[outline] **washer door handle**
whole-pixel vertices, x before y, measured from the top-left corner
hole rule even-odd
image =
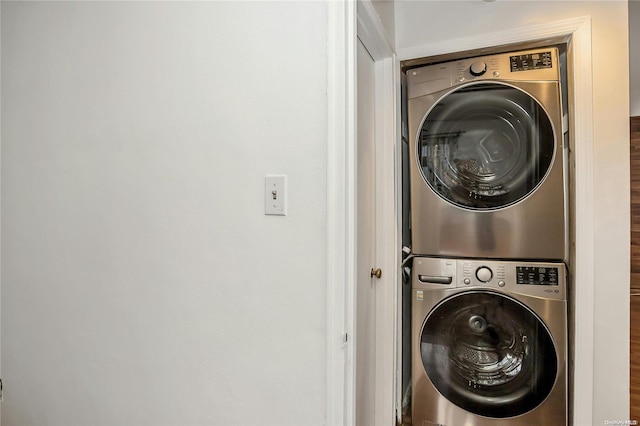
[[[447,285],[452,283],[452,277],[450,276],[441,276],[423,275],[419,275],[418,277],[421,282],[427,283],[442,284]]]

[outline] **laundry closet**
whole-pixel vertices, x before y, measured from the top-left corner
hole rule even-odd
[[[608,68],[605,58],[621,65],[627,52],[616,48],[607,30],[616,26],[617,18],[606,13],[603,4],[580,4],[577,10],[557,1],[542,5],[475,2],[453,5],[437,2],[396,2],[393,20],[397,69],[398,127],[397,162],[406,167],[399,168],[398,250],[397,343],[394,404],[397,422],[420,424],[518,425],[552,419],[550,424],[594,424],[628,410],[627,392],[603,388],[609,377],[627,380],[628,355],[605,353],[604,344],[629,345],[625,330],[612,327],[617,322],[626,323],[626,314],[604,308],[627,300],[621,295],[628,270],[627,254],[616,241],[626,234],[626,217],[602,206],[600,199],[624,210],[625,188],[622,184],[609,194],[595,175],[616,180],[616,156],[624,163],[622,127],[612,123],[609,134],[603,130],[608,120],[598,107],[608,99],[624,99],[625,93],[596,75]],[[611,157],[603,158],[607,133]],[[618,359],[613,363],[603,361],[607,356]],[[603,232],[604,220],[612,233]]]

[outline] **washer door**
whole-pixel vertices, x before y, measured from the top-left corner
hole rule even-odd
[[[488,291],[468,291],[445,299],[430,312],[424,324],[421,334],[421,357],[426,373],[437,390],[447,399],[464,410],[486,417],[499,418],[518,416],[535,408],[544,401],[553,388],[558,370],[558,361],[554,344],[549,332],[540,318],[528,308],[516,300],[501,294]]]
[[[541,105],[531,96],[519,89],[502,83],[491,82],[464,86],[449,93],[440,99],[427,114],[417,136],[417,157],[424,180],[440,197],[453,204],[465,208],[483,210],[497,209],[511,205],[525,198],[542,182],[551,166],[555,148],[555,141],[551,121]]]

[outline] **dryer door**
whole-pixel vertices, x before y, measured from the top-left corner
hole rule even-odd
[[[502,294],[489,291],[469,291],[449,297],[433,308],[427,317],[421,332],[421,359],[427,375],[437,390],[450,401],[465,410],[485,417],[502,418],[517,416],[536,408],[550,393],[555,383],[558,370],[558,360],[553,340],[547,328],[540,318],[523,304]]]
[[[441,197],[451,203],[467,209],[488,210],[502,208],[518,202],[534,191],[544,179],[552,164],[555,148],[554,132],[550,119],[540,104],[532,96],[517,88],[503,83],[491,82],[463,86],[443,96],[430,110],[424,118],[417,136],[417,157],[423,177],[428,185]]]

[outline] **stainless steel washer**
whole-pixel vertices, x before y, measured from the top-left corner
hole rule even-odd
[[[538,425],[563,426],[567,424],[567,326],[566,271],[564,263],[453,259],[441,258],[415,258],[414,262],[412,288],[412,419],[415,426],[505,426]]]
[[[551,47],[539,49],[465,59],[407,70],[408,119],[410,146],[410,162],[412,249],[415,254],[457,257],[537,259],[544,260],[567,260],[567,232],[565,152],[563,142],[560,76],[558,49]]]

